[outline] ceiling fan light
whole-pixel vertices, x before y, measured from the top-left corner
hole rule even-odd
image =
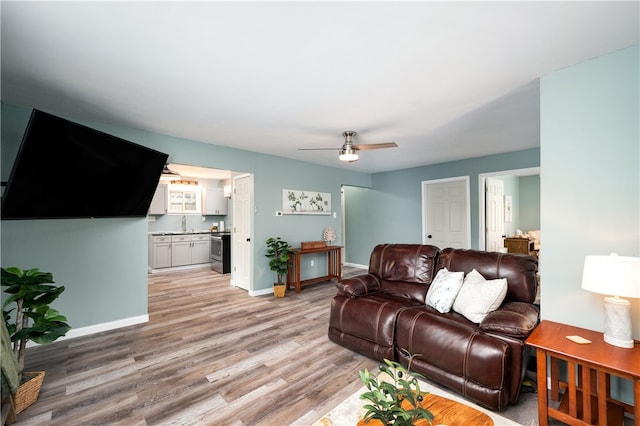
[[[345,149],[340,150],[339,158],[341,161],[350,162],[354,162],[358,160],[359,156],[357,152],[357,150],[349,148]]]

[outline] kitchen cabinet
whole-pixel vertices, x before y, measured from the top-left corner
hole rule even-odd
[[[208,234],[199,234],[195,235],[174,235],[171,237],[172,241],[171,260],[171,266],[180,266],[205,263],[210,263],[210,257],[209,249],[210,243],[210,238]]]
[[[167,184],[159,184],[157,187],[150,205],[148,215],[163,215],[167,213]]]
[[[149,264],[153,269],[200,264],[205,264],[210,263],[210,234],[206,233],[202,234],[151,235],[150,239],[149,252]]]
[[[191,235],[175,235],[171,237],[172,241],[171,254],[171,266],[182,266],[191,264]]]
[[[192,245],[191,260],[192,264],[210,263],[210,246],[211,246],[209,233],[203,235],[194,235],[192,238]]]
[[[224,189],[215,187],[209,187],[204,189],[204,215],[228,215],[228,199],[224,195]]]
[[[172,257],[171,236],[151,236],[150,253],[150,264],[152,268],[164,268],[172,266]]]

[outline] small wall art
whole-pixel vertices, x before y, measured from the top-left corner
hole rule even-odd
[[[331,193],[313,191],[297,190],[283,189],[282,202],[283,214],[321,215],[331,215]]]
[[[508,195],[504,195],[504,221],[507,222],[512,222],[513,218],[512,196]]]

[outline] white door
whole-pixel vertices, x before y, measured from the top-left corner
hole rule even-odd
[[[493,178],[487,178],[485,182],[486,224],[486,251],[499,251],[503,246],[504,224],[504,181]]]
[[[443,248],[451,247],[456,248],[470,248],[470,223],[469,200],[469,177],[447,179],[422,182],[423,212],[423,243]]]
[[[233,179],[233,223],[232,244],[232,281],[235,286],[249,291],[251,290],[252,276],[252,246],[251,242],[253,221],[252,223],[253,213],[252,201],[253,199],[253,175],[244,175]]]

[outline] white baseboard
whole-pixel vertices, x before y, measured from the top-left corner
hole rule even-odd
[[[64,336],[55,341],[60,341],[85,336],[97,333],[133,325],[145,323],[149,321],[149,314],[127,318],[110,322],[72,329]],[[29,341],[26,347],[36,346],[36,343]]]
[[[347,262],[342,263],[344,264],[342,265],[347,266],[368,270],[369,266],[370,265],[364,265]]]
[[[273,289],[271,288],[267,288],[269,289],[264,289],[253,291],[249,291],[249,295],[251,296],[255,296],[272,295],[273,293]]]

